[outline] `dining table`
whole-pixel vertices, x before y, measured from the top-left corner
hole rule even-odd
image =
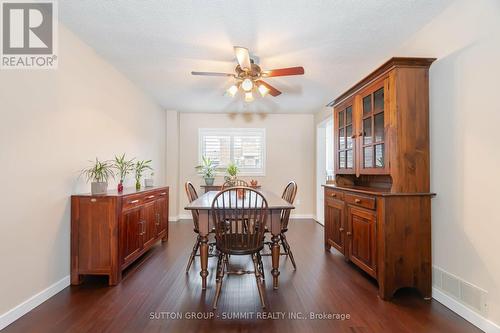
[[[280,196],[271,191],[265,190],[258,190],[265,198],[268,205],[268,214],[267,227],[271,234],[271,247],[272,267],[271,274],[273,277],[273,288],[278,290],[279,282],[278,278],[280,273],[279,269],[280,247],[279,243],[281,230],[281,211],[296,208]],[[200,274],[202,281],[202,289],[206,289],[207,284],[208,270],[208,260],[209,254],[208,237],[213,224],[212,211],[212,204],[215,197],[220,191],[209,191],[200,196],[185,207],[186,210],[197,210],[199,214],[199,234],[201,238],[200,251],[200,263],[201,269]]]

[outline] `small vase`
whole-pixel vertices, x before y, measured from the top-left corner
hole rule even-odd
[[[140,190],[141,189],[141,185],[140,180],[137,180],[136,183],[136,190]]]
[[[205,182],[206,185],[211,186],[212,186],[214,182],[214,178],[213,177],[211,178],[204,178]]]
[[[117,189],[119,193],[123,192],[124,187],[123,186],[123,181],[120,181],[117,187]]]

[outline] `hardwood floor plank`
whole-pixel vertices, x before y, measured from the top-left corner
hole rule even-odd
[[[215,286],[215,259],[209,259],[208,289],[204,292],[201,287],[199,256],[187,275],[184,269],[195,238],[190,220],[171,224],[169,242],[157,245],[135,264],[128,268],[121,283],[114,287],[108,287],[106,277],[87,277],[82,285],[68,287],[6,328],[5,332],[212,332],[312,332],[316,333],[329,332],[479,332],[481,331],[436,301],[424,301],[413,290],[401,290],[392,302],[384,302],[378,298],[376,281],[347,261],[337,251],[325,252],[323,245],[323,227],[311,220],[291,220],[288,236],[298,267],[295,272],[290,261],[283,256],[280,261],[280,290],[272,289],[271,257],[263,257],[266,274],[266,299],[269,312],[262,312],[254,275],[225,277],[217,312],[211,312]],[[302,319],[293,320],[288,317],[299,312],[308,317],[311,312],[349,314],[350,320]],[[253,269],[250,257],[233,257],[229,260],[232,266]],[[255,317],[271,313],[283,312],[286,319],[264,319]],[[189,314],[198,312],[202,319],[185,319]],[[238,315],[248,317],[236,319]]]

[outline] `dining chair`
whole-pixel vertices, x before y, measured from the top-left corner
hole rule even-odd
[[[297,269],[296,264],[288,241],[285,234],[288,230],[288,226],[290,215],[291,209],[285,209],[281,211],[280,219],[281,225],[280,239],[285,253],[290,259],[295,270]],[[293,204],[295,199],[298,187],[295,181],[290,181],[286,186],[282,194],[282,198],[291,204]]]
[[[197,236],[196,240],[190,255],[186,269],[187,274],[198,252],[200,245],[201,241],[201,237],[199,233],[199,210],[191,210],[194,228],[193,230]],[[197,199],[198,195],[193,185],[189,180],[185,184],[185,189],[189,202],[191,202]],[[209,251],[209,257],[213,257],[212,251]],[[209,243],[209,247],[213,248],[213,243]]]
[[[233,180],[229,180],[225,181],[221,188],[221,190],[225,190],[224,189],[238,186],[249,187],[248,183],[245,181],[240,179],[237,179]]]
[[[214,222],[215,228],[216,247],[218,251],[218,259],[216,273],[216,288],[213,309],[216,309],[222,286],[223,279],[225,274],[235,274],[239,275],[252,273],[255,275],[261,303],[262,307],[265,308],[264,291],[264,273],[262,259],[260,253],[264,246],[264,235],[265,227],[268,215],[268,204],[265,198],[262,194],[251,188],[247,187],[238,186],[224,189],[215,196],[212,203],[212,218]],[[241,270],[235,271],[230,271],[229,256],[242,256],[245,255],[250,255],[253,261],[254,271]]]

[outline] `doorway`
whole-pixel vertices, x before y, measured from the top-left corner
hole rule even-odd
[[[316,219],[319,223],[324,224],[324,193],[322,185],[325,185],[327,179],[333,176],[333,117],[331,116],[326,119],[317,125],[316,132],[316,192]]]

